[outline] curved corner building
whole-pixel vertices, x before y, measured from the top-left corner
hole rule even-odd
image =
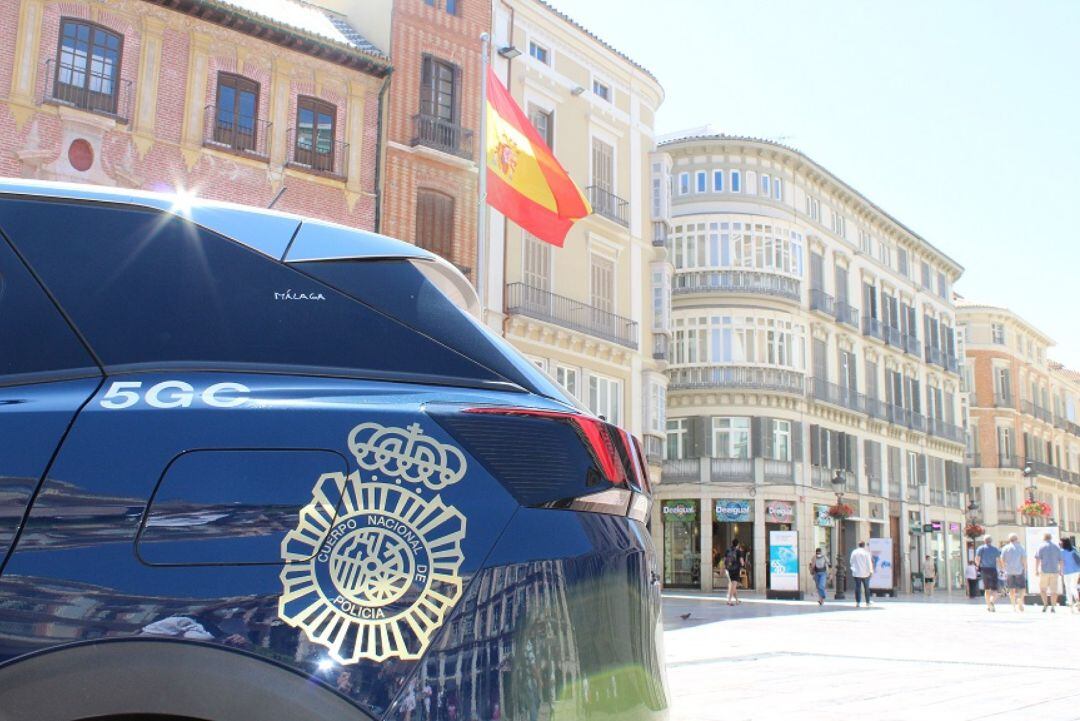
[[[961,377],[951,287],[963,270],[959,264],[804,154],[775,142],[722,135],[700,135],[661,142],[651,161],[655,245],[667,247],[666,259],[653,265],[654,302],[666,311],[658,322],[670,335],[665,458],[652,529],[663,556],[663,583],[670,588],[725,589],[724,550],[738,538],[750,558],[740,585],[781,594],[813,593],[806,563],[816,547],[845,560],[859,540],[890,539],[872,544],[884,563],[875,587],[904,591],[920,588],[927,554],[939,587],[962,588],[964,528],[968,498]],[[852,515],[842,521],[829,515],[839,490]]]

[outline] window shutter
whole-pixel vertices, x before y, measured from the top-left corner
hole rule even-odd
[[[453,242],[454,198],[439,192],[421,188],[417,192],[415,244],[448,259],[452,258]]]
[[[757,458],[765,457],[764,452],[765,447],[764,443],[765,433],[765,429],[769,427],[768,418],[758,417],[756,416],[751,418],[751,456]]]
[[[820,431],[819,426],[811,423],[809,427],[810,441],[810,461],[812,466],[821,466]]]
[[[803,426],[802,422],[796,421],[791,421],[791,456],[793,461],[799,463],[803,460]]]
[[[830,433],[831,443],[831,458],[833,466],[843,467],[846,456],[846,447],[845,433]]]
[[[433,115],[433,70],[431,57],[425,56],[422,61],[421,75],[420,100],[420,112],[424,115]]]
[[[918,481],[919,485],[927,485],[927,456],[921,453],[917,455],[917,467]]]

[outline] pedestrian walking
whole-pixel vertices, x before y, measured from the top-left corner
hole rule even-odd
[[[727,605],[732,606],[742,603],[738,596],[738,587],[740,576],[745,558],[745,552],[742,548],[738,539],[735,539],[725,554],[724,561],[726,571],[729,578],[727,600]]]
[[[1037,549],[1035,556],[1036,572],[1039,578],[1039,591],[1043,606],[1044,614],[1048,607],[1052,613],[1056,613],[1057,598],[1059,594],[1059,582],[1062,572],[1062,555],[1060,547],[1053,542],[1053,537],[1051,533],[1044,533],[1044,543]]]
[[[923,561],[922,567],[923,581],[923,589],[924,595],[932,597],[935,589],[936,569],[936,562],[932,555],[926,555]]]
[[[968,598],[975,598],[978,593],[978,588],[979,570],[973,559],[969,559],[965,568],[965,578],[967,582],[968,594]]]
[[[1026,592],[1026,570],[1027,558],[1025,548],[1019,543],[1018,534],[1012,533],[1009,537],[1009,542],[1001,550],[1000,562],[1006,576],[1006,586],[1013,610],[1023,612],[1025,608],[1024,596]]]
[[[1064,592],[1067,602],[1074,612],[1080,612],[1080,590],[1077,589],[1080,582],[1080,552],[1076,548],[1071,538],[1062,538],[1060,542],[1063,556],[1062,575],[1064,583]]]
[[[869,580],[873,573],[874,563],[872,554],[866,549],[864,541],[860,541],[857,547],[852,553],[850,559],[850,567],[855,586],[856,609],[860,606],[862,596],[865,592],[866,607],[871,606]]]
[[[815,551],[815,555],[811,558],[809,565],[809,570],[815,582],[818,598],[819,607],[825,602],[826,596],[826,583],[831,564],[828,558],[824,553],[822,548],[818,547]]]
[[[998,575],[1001,552],[993,543],[992,537],[988,535],[984,539],[984,544],[976,550],[975,560],[979,568],[983,584],[987,610],[995,613],[995,598],[998,587]]]

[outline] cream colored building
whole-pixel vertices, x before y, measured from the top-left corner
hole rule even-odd
[[[662,446],[666,378],[663,373],[663,335],[654,340],[650,274],[656,252],[650,236],[648,153],[653,149],[653,117],[664,96],[656,79],[645,69],[545,3],[534,0],[511,0],[493,5],[493,68],[592,204],[593,214],[574,225],[561,249],[539,241],[495,211],[490,213],[484,290],[487,322],[593,411],[643,437],[657,477]]]
[[[1054,343],[1050,337],[1008,309],[961,300],[956,314],[965,338],[967,359],[965,383],[971,388],[969,438],[969,461],[973,494],[979,505],[979,521],[996,540],[1003,540],[1012,532],[1023,534],[1021,526],[1057,524],[1063,536],[1080,532],[1080,375],[1049,359],[1047,353]],[[1023,518],[1016,510],[1030,494],[1051,506],[1051,518]]]
[[[726,586],[722,551],[736,538],[750,549],[751,569],[742,582],[763,590],[770,582],[769,531],[797,531],[799,588],[810,595],[813,584],[805,568],[815,546],[846,560],[858,540],[891,538],[895,589],[909,590],[926,554],[932,555],[938,584],[959,589],[963,583],[963,526],[967,501],[960,371],[951,288],[963,270],[955,261],[807,156],[786,146],[764,140],[692,132],[661,141],[650,166],[658,238],[667,238],[666,272],[657,272],[657,294],[670,296],[671,349],[665,462],[651,529],[663,556],[665,585],[709,589]],[[854,515],[839,526],[826,512],[837,501],[832,482],[837,478]]]

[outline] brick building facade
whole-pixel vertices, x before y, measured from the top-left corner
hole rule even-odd
[[[385,210],[380,232],[413,242],[446,257],[460,267],[472,279],[476,261],[477,146],[479,142],[479,109],[481,86],[481,34],[491,26],[491,3],[400,0],[394,3],[391,32],[391,54],[394,70],[389,90],[385,158],[386,174],[382,197]]]
[[[205,197],[265,207],[280,193],[276,208],[369,229],[375,228],[380,91],[389,72],[389,61],[342,18],[294,0],[202,0],[190,4],[164,0],[15,0],[0,7],[0,175],[61,180],[157,190],[180,189]]]

